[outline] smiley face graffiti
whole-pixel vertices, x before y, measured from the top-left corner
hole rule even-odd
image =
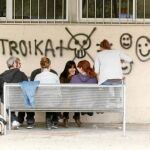
[[[87,55],[89,56],[92,61],[94,61],[90,54],[86,51],[91,47],[91,40],[90,38],[96,29],[97,28],[93,28],[93,29],[89,35],[87,35],[83,33],[79,33],[74,35],[70,32],[68,28],[65,28],[67,32],[71,35],[71,38],[68,43],[68,49],[73,50],[75,54],[74,60],[76,58],[81,59],[79,58],[83,58]]]
[[[131,48],[132,44],[132,37],[129,33],[125,33],[121,35],[120,40],[120,44],[122,48],[127,49]]]
[[[150,60],[150,39],[149,38],[145,36],[142,36],[138,38],[136,44],[136,54],[139,60],[143,62],[145,62],[149,60]]]
[[[132,70],[132,65],[133,64],[122,61],[122,70],[124,75],[130,74]]]

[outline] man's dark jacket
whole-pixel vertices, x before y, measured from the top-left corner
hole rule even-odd
[[[4,71],[1,75],[0,73],[0,96],[2,99],[3,92],[3,88],[4,82],[9,83],[16,83],[24,81],[28,81],[28,79],[24,72],[21,71],[17,68],[13,69],[12,69]]]

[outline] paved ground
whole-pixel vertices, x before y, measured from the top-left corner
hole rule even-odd
[[[59,129],[51,130],[47,130],[42,126],[37,126],[33,129],[27,129],[24,127],[22,127],[18,130],[12,130],[7,132],[7,135],[3,136],[0,136],[0,150],[150,150],[150,125],[146,124],[142,125],[133,124],[127,125],[127,130],[126,135],[124,138],[122,130],[120,129],[120,125],[114,124],[116,125],[104,124],[83,124],[83,127],[79,128],[75,127],[72,123],[68,129],[60,127]]]

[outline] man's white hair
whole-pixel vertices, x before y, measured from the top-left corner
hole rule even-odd
[[[7,60],[7,64],[8,68],[14,67],[13,66],[13,65],[19,58],[12,56]]]

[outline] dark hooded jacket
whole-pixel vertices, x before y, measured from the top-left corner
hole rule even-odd
[[[17,68],[13,69],[7,70],[1,74],[0,73],[0,77],[3,77],[5,80],[5,82],[10,83],[17,83],[23,81],[28,81],[28,79],[24,72],[21,71]]]
[[[94,84],[95,83],[96,85],[97,81],[96,77],[93,77],[93,78],[86,75],[84,75],[80,73],[78,74],[73,76],[70,82],[70,83],[74,83],[85,84],[83,83],[88,84]]]

